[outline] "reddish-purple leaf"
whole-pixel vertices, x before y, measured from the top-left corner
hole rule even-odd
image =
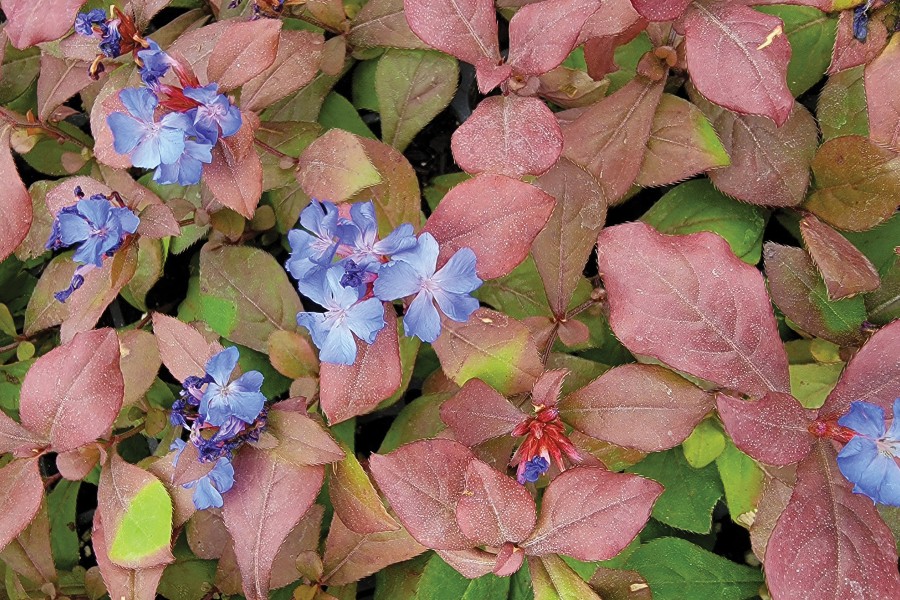
[[[0,229],[0,262],[9,256],[26,237],[32,224],[33,208],[31,198],[18,173],[10,147],[10,138],[12,131],[11,126],[5,126],[0,131],[0,175],[5,183],[5,189],[0,198],[0,214],[4,215],[4,224]]]
[[[505,314],[482,308],[476,311],[465,324],[445,319],[442,333],[433,345],[441,364],[441,368],[448,378],[458,385],[462,385],[471,378],[479,378],[498,391],[509,395],[530,390],[543,371],[543,366],[528,327]]]
[[[597,11],[587,21],[582,30],[579,42],[584,42],[584,54],[588,75],[595,80],[600,81],[608,74],[617,71],[619,67],[615,63],[615,49],[631,41],[647,28],[648,22],[635,11],[630,0],[607,0],[603,5],[603,10]]]
[[[892,414],[893,404],[900,388],[900,321],[895,321],[878,330],[859,351],[851,358],[834,389],[829,395],[820,411],[820,415],[842,415],[848,410],[852,401],[864,401],[876,404]]]
[[[691,0],[632,0],[632,4],[637,12],[649,21],[653,22],[674,20],[680,17],[691,2]]]
[[[152,317],[153,328],[162,361],[172,375],[181,382],[190,376],[204,377],[206,363],[211,356],[223,348],[216,342],[209,343],[202,334],[191,326],[175,318],[169,317],[160,313],[154,313]]]
[[[561,131],[553,114],[543,101],[537,98],[524,98],[513,94],[505,96],[492,96],[482,101],[471,115],[453,134],[451,144],[454,158],[463,170],[472,173],[488,172],[519,178],[525,175],[540,175],[552,167],[562,152],[563,143]]]
[[[277,589],[294,582],[304,574],[301,570],[301,565],[304,558],[314,556],[318,560],[318,551],[324,513],[324,507],[315,503],[306,513],[303,518],[292,530],[280,547],[273,563],[270,585],[272,589]]]
[[[97,444],[90,444],[67,452],[61,453],[56,456],[56,466],[62,477],[71,481],[78,481],[86,477],[90,472],[98,463],[101,458],[101,447]],[[106,453],[104,449],[102,456],[105,462]]]
[[[512,575],[520,569],[525,557],[525,553],[519,548],[511,543],[505,543],[501,548],[499,553],[496,555],[493,573],[499,577],[504,577]]]
[[[786,80],[787,67],[791,56],[791,47],[785,34],[783,20],[731,2],[716,0],[691,3],[684,20],[687,60],[692,80],[700,93],[712,102],[741,114],[764,115],[780,126],[786,122],[794,106],[794,99],[788,88]]]
[[[114,137],[107,121],[108,116],[115,112],[127,113],[126,109],[119,97],[119,92],[125,87],[141,85],[138,69],[120,68],[111,73],[95,99],[90,114],[90,122],[91,130],[95,143],[93,150],[95,158],[101,163],[117,169],[125,170],[132,166],[129,155],[116,152],[114,146]]]
[[[396,149],[380,141],[364,138],[356,138],[377,173],[379,181],[357,194],[357,199],[370,200],[374,203],[381,236],[385,237],[403,223],[409,223],[418,228],[424,219],[421,209],[421,195],[416,173],[409,161]]]
[[[336,513],[347,526],[351,530],[362,535],[396,530],[400,528],[396,520],[388,514],[368,475],[352,452],[346,452],[343,460],[333,466],[333,470],[329,482],[329,495]]]
[[[41,60],[40,73],[37,86],[37,100],[38,116],[41,121],[45,121],[53,114],[56,109],[70,98],[94,82],[89,75],[89,63],[81,61],[60,59],[49,54],[41,54]]]
[[[259,111],[295,92],[310,82],[317,72],[323,41],[322,34],[305,31],[282,31],[277,46],[277,53],[273,62],[268,68],[242,86],[240,99],[241,109],[248,111]]]
[[[864,41],[857,40],[854,34],[854,11],[845,10],[840,13],[837,30],[837,35],[832,56],[832,61],[827,71],[829,75],[864,64],[869,63],[877,57],[887,45],[888,39],[888,31],[882,19],[876,18],[869,18],[867,35]]]
[[[534,239],[547,222],[555,205],[555,200],[535,186],[501,175],[483,174],[455,186],[449,191],[429,218],[425,228],[440,243],[439,268],[462,247],[472,248],[477,258],[476,271],[481,279],[492,279],[506,275],[526,258]]]
[[[539,3],[528,5],[516,12],[509,24],[509,54],[507,62],[517,73],[527,75],[541,75],[560,65],[576,46],[585,21],[601,7],[601,0],[546,0]]]
[[[639,76],[611,95],[585,110],[575,119],[562,125],[564,140],[564,156],[573,162],[586,168],[600,183],[608,202],[612,203],[622,198],[628,191],[638,175],[643,159],[643,149],[649,139],[652,122],[664,88],[664,81],[654,82]]]
[[[605,222],[607,205],[602,185],[588,172],[566,158],[561,158],[554,167],[535,182],[537,186],[556,199],[556,205],[546,225],[536,237],[532,246],[532,254],[543,283],[551,309],[556,316],[564,316],[577,285],[583,278],[583,268],[595,246],[597,237]]]
[[[129,331],[119,331],[119,344],[122,357],[119,366],[122,370],[122,378],[125,382],[125,396],[122,402],[123,406],[127,406],[141,400],[153,384],[162,362],[159,356],[159,351],[152,333],[139,329],[133,329]]]
[[[880,285],[879,274],[868,258],[843,236],[810,213],[800,221],[800,230],[808,251],[824,280],[830,299],[834,300],[876,290]]]
[[[44,488],[38,466],[38,458],[24,460],[15,460],[0,469],[0,514],[4,515],[0,521],[0,549],[4,548],[23,531],[37,514],[44,496]]]
[[[552,406],[557,404],[559,400],[562,387],[565,379],[570,373],[569,369],[546,370],[538,379],[533,386],[531,396],[531,403],[536,406]]]
[[[499,48],[497,19],[493,0],[403,0],[407,22],[414,33],[428,45],[458,58],[475,66],[500,64],[501,60]]]
[[[897,90],[896,78],[900,63],[900,36],[893,35],[889,44],[879,56],[865,68],[865,89],[868,109],[870,137],[873,142],[889,146],[900,151],[900,95]]]
[[[837,600],[900,597],[900,577],[897,570],[897,553],[893,536],[879,516],[871,499],[851,491],[853,487],[838,470],[835,453],[830,441],[819,441],[798,468],[798,481],[786,510],[782,514],[766,548],[766,580],[773,597],[824,600]]]
[[[352,22],[347,38],[348,43],[355,47],[383,47],[413,49],[423,49],[427,47],[411,30],[405,16],[403,0],[370,0],[362,8]]]
[[[134,570],[121,567],[113,563],[109,558],[107,554],[106,538],[99,510],[94,513],[93,527],[91,537],[91,545],[98,564],[103,581],[111,597],[130,600],[155,600],[157,587],[165,569],[165,565],[143,569]]]
[[[85,0],[2,0],[0,4],[7,21],[5,32],[14,48],[22,49],[42,42],[59,39],[71,28],[78,10]]]
[[[324,362],[320,364],[320,403],[331,425],[341,422],[353,417],[370,412],[376,409],[379,403],[394,394],[401,385],[402,378],[396,313],[390,303],[385,303],[385,326],[377,335],[374,343],[370,345],[357,339],[357,357],[353,365],[341,365]]]
[[[720,190],[742,201],[765,206],[794,206],[803,201],[810,181],[809,169],[813,159],[818,141],[818,132],[815,120],[803,106],[796,104],[786,123],[779,127],[767,118],[748,115],[740,115],[707,102],[693,88],[689,88],[691,98],[709,118],[731,160],[730,166],[710,171],[709,176]]]
[[[187,444],[180,456],[177,451],[173,451],[148,465],[147,469],[159,479],[166,488],[172,500],[173,506],[173,527],[182,527],[197,511],[193,501],[193,489],[183,487],[182,484],[202,477],[208,473],[214,463],[199,463],[197,449],[191,444]],[[185,473],[193,474],[193,478],[184,478]],[[173,464],[178,457],[177,468]]]
[[[564,421],[587,435],[622,446],[649,452],[666,450],[679,444],[690,435],[694,428],[713,407],[713,397],[668,369],[653,365],[631,364],[611,369],[584,387],[569,395],[560,402],[560,414]]]
[[[427,550],[414,540],[406,530],[402,528],[392,531],[368,534],[361,534],[351,531],[335,513],[332,520],[325,546],[324,561],[325,572],[321,580],[329,585],[344,585],[357,581],[390,565],[410,559]]]
[[[677,369],[751,395],[761,395],[769,391],[789,391],[789,382],[786,353],[779,337],[762,276],[757,269],[735,257],[724,239],[713,233],[701,232],[685,236],[665,236],[643,223],[628,223],[604,230],[599,237],[599,267],[604,276],[610,304],[610,325],[617,336],[632,352],[653,356]]]
[[[335,441],[319,424],[304,413],[287,410],[279,410],[277,403],[268,414],[267,430],[278,440],[278,446],[270,450],[273,455],[297,466],[311,466],[328,464],[344,459],[344,453]]]
[[[583,561],[605,560],[613,557],[632,541],[648,520],[654,503],[664,488],[654,481],[630,474],[614,473],[600,467],[576,467],[562,473],[551,482],[544,494],[539,518],[534,533],[521,545],[528,555],[564,554]]]
[[[278,50],[281,21],[277,19],[259,19],[257,20],[231,22],[210,52],[207,73],[209,81],[218,83],[221,92],[227,92],[248,82],[258,75],[265,72],[275,61]]]
[[[164,204],[149,204],[139,213],[140,223],[137,230],[137,234],[147,238],[158,239],[171,236],[178,236],[181,231],[178,221],[175,217],[171,208]]]
[[[534,527],[536,520],[536,510],[534,501],[526,488],[511,478],[495,470],[480,460],[472,460],[467,468],[465,480],[465,490],[456,507],[456,518],[461,530],[465,536],[475,541],[480,545],[500,546],[507,542],[518,543],[527,538]]]
[[[0,553],[0,559],[7,567],[20,574],[25,578],[39,584],[51,583],[57,581],[57,570],[53,558],[50,539],[50,526],[47,503],[43,502],[31,523],[12,541]]]
[[[119,364],[120,353],[118,339],[114,330],[106,328],[76,335],[72,341],[54,349],[36,360],[28,372],[22,385],[20,405],[21,420],[24,427],[50,441],[51,446],[55,452],[65,452],[86,444],[108,433],[121,407],[124,394],[124,383]]]
[[[17,456],[29,456],[33,450],[38,448],[47,440],[42,440],[38,437],[20,425],[4,413],[0,413],[0,454],[7,453],[12,453]]]
[[[786,483],[774,476],[767,476],[762,493],[759,499],[757,512],[750,529],[750,538],[753,552],[761,561],[765,562],[765,553],[766,547],[779,518],[789,503],[793,488]]]
[[[331,129],[307,147],[300,156],[297,167],[296,178],[304,192],[311,198],[323,198],[338,202],[348,199],[361,190],[381,183],[382,178],[370,160],[359,137],[341,129]]]
[[[212,149],[212,162],[203,166],[203,182],[219,202],[250,220],[253,216],[262,194],[262,165],[254,146],[254,135],[259,122],[253,113],[242,112],[243,124],[240,130],[232,136],[223,139]],[[260,21],[270,21],[268,18]]]
[[[764,246],[763,254],[770,295],[774,303],[785,315],[805,332],[841,345],[859,344],[863,338],[861,327],[865,315],[862,301],[844,301],[840,303],[830,303],[822,280],[807,252],[800,248],[785,246],[768,241]]]
[[[493,438],[510,433],[515,426],[526,419],[527,415],[515,407],[501,394],[479,379],[470,379],[463,386],[461,390],[441,405],[440,414],[441,419],[453,432],[455,439],[467,446],[471,447]]]
[[[272,566],[278,550],[290,532],[312,505],[321,487],[324,476],[324,467],[294,465],[268,452],[245,446],[233,461],[235,472],[239,474],[232,489],[224,497],[223,515],[225,524],[234,541],[234,549],[243,584],[244,594],[248,600],[265,600],[268,596]]]
[[[814,412],[806,409],[790,394],[773,392],[765,395],[758,401],[745,401],[726,394],[717,394],[717,409],[727,432],[740,450],[763,463],[779,466],[796,463],[803,459],[809,452],[813,439],[807,428],[815,416]]]
[[[403,446],[386,455],[372,454],[370,458],[371,472],[379,487],[403,525],[418,542],[431,549],[460,550],[471,548],[477,544],[463,534],[456,519],[456,505],[466,488],[466,475],[468,464],[475,458],[468,449],[457,441],[435,439],[418,441]]]
[[[497,559],[497,555],[478,548],[470,548],[470,549],[454,551],[442,550],[435,551],[441,558],[445,562],[466,578],[471,579],[475,579],[486,575],[492,571]],[[520,549],[519,553],[523,554]]]

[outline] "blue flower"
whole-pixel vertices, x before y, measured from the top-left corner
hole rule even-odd
[[[320,350],[320,360],[331,363],[349,365],[353,364],[356,358],[357,349],[353,334],[369,344],[373,343],[377,334],[385,326],[383,305],[377,298],[371,298],[360,301],[358,292],[355,288],[343,287],[340,282],[344,272],[339,264],[327,270],[322,286],[317,290],[313,290],[309,297],[327,310],[323,313],[300,312],[297,316],[297,323],[310,331],[313,341]]]
[[[884,410],[878,406],[867,402],[859,401],[853,402],[849,412],[838,420],[838,424],[853,429],[857,433],[838,454],[837,461],[840,470],[847,480],[854,484],[853,492],[864,494],[879,503],[894,506],[900,506],[900,465],[896,460],[900,455],[900,398],[897,398],[893,407],[895,417],[889,430],[886,431]]]
[[[288,235],[288,241],[291,247],[291,254],[285,265],[287,269],[298,282],[298,288],[301,293],[309,297],[320,295],[322,287],[325,283],[325,273],[331,265],[345,229],[345,225],[339,225],[338,209],[333,203],[314,200],[301,212],[300,223],[307,231],[300,229],[292,229]]]
[[[526,462],[521,475],[521,479],[520,483],[529,482],[534,482],[549,469],[550,463],[544,456],[537,456]]]
[[[236,417],[246,423],[253,423],[263,408],[266,398],[260,391],[264,376],[259,371],[248,371],[235,380],[229,382],[232,373],[237,364],[239,353],[236,347],[232,346],[212,356],[206,364],[206,372],[210,380],[200,402],[199,411],[205,423],[216,426],[221,426],[231,417]]]
[[[202,477],[182,485],[186,489],[195,489],[192,498],[195,506],[199,511],[213,507],[218,508],[223,507],[223,499],[222,494],[230,490],[234,483],[234,469],[229,458],[219,457],[211,471]],[[169,449],[176,450],[177,454],[173,462],[176,466],[186,445],[182,439],[175,439]]]
[[[168,113],[156,122],[154,118],[154,112],[158,104],[156,96],[147,88],[130,88],[120,91],[120,98],[131,116],[118,112],[113,113],[106,118],[113,134],[115,150],[121,154],[129,154],[133,165],[140,168],[154,169],[161,164],[172,164],[179,160],[184,152],[186,131],[192,126],[190,120],[186,115],[179,113]]]
[[[419,337],[422,341],[433,342],[439,336],[441,328],[440,317],[434,301],[445,315],[454,321],[465,322],[479,306],[478,300],[470,296],[471,292],[478,288],[482,282],[477,276],[475,270],[476,256],[470,248],[460,248],[439,271],[435,269],[439,252],[438,242],[428,232],[421,234],[414,249],[393,255],[393,261],[382,267],[374,284],[374,295],[382,300],[389,301],[415,295],[406,312],[404,319],[404,328],[406,335]]]
[[[373,202],[368,202],[353,204],[350,209],[350,226],[343,229],[346,244],[352,248],[352,252],[348,257],[358,265],[371,266],[372,272],[376,272],[382,263],[381,259],[386,256],[409,250],[415,247],[417,242],[412,225],[407,223],[400,225],[386,239],[378,241],[378,230],[375,211]]]
[[[200,182],[203,164],[208,164],[212,162],[211,149],[211,144],[185,139],[184,144],[184,150],[181,156],[172,164],[160,164],[154,173],[153,180],[162,184],[178,184],[184,186],[196,184]]]
[[[193,117],[193,124],[199,138],[204,141],[214,145],[218,139],[220,128],[223,137],[231,136],[239,130],[242,124],[242,118],[240,110],[230,102],[226,96],[218,93],[218,86],[214,82],[206,86],[197,88],[188,87],[184,88],[184,95],[200,103],[199,107],[189,112]]]
[[[44,247],[51,250],[78,244],[78,249],[74,252],[73,261],[82,264],[90,264],[100,268],[104,256],[112,256],[121,245],[128,234],[134,234],[141,220],[129,209],[124,207],[114,207],[106,196],[98,194],[86,199],[80,199],[75,205],[62,208],[57,215],[52,225],[50,237]],[[71,290],[77,289],[80,283]]]
[[[144,83],[150,88],[154,88],[158,85],[159,81],[168,71],[172,64],[172,60],[167,53],[165,53],[155,41],[148,39],[149,47],[136,53],[142,64],[140,71],[141,77]]]
[[[102,33],[101,41],[99,45],[99,49],[103,54],[109,58],[114,58],[122,54],[121,41],[121,35],[118,29],[120,22],[119,18],[107,22],[105,29]]]
[[[106,13],[101,9],[94,9],[86,13],[78,13],[75,19],[74,28],[76,33],[83,36],[94,36],[97,31],[102,35],[106,30],[106,21],[107,23]],[[97,30],[95,33],[95,26]]]

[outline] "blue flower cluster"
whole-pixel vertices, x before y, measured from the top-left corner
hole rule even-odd
[[[234,480],[231,460],[236,449],[244,443],[257,441],[265,428],[267,419],[266,399],[261,390],[263,375],[257,371],[248,371],[232,381],[231,377],[239,358],[237,347],[230,347],[212,356],[206,363],[204,377],[188,377],[184,382],[180,396],[173,405],[170,420],[173,425],[182,427],[190,431],[190,442],[197,448],[200,462],[216,462],[212,471],[206,477],[184,485],[194,489],[193,501],[198,509],[223,506],[221,494],[231,488]],[[183,450],[184,442],[178,439],[171,449]]]
[[[884,409],[874,404],[862,401],[853,402],[849,412],[838,420],[838,424],[851,429],[856,433],[840,451],[837,460],[840,471],[854,486],[853,491],[867,496],[876,502],[887,505],[900,506],[900,465],[897,461],[900,455],[900,397],[893,404],[894,418],[888,430],[886,426]]]
[[[468,247],[458,250],[441,269],[437,271],[438,243],[430,233],[424,233],[416,238],[411,224],[400,225],[384,239],[379,239],[373,202],[356,203],[350,206],[348,216],[342,216],[334,203],[314,201],[301,213],[300,222],[303,228],[290,231],[288,238],[292,252],[285,266],[297,281],[299,291],[325,308],[325,312],[300,312],[297,317],[298,324],[309,330],[324,362],[351,365],[357,357],[354,334],[366,343],[372,343],[385,324],[382,302],[412,297],[404,319],[405,335],[418,337],[423,341],[432,342],[440,335],[441,324],[439,311],[451,319],[464,323],[480,304],[470,294],[482,284],[475,271],[476,254]]]
[[[119,154],[128,154],[134,167],[154,169],[153,181],[164,184],[192,185],[200,181],[203,164],[212,163],[211,150],[221,137],[228,137],[237,133],[242,124],[241,112],[224,94],[220,94],[216,83],[203,86],[176,60],[161,49],[157,43],[149,39],[143,40],[147,47],[137,52],[137,58],[144,87],[124,89],[119,94],[127,112],[114,112],[106,118],[114,137],[114,148]],[[176,74],[182,87],[166,84],[161,81],[171,68]],[[157,120],[157,113],[160,106],[165,110]]]
[[[95,37],[100,39],[99,49],[107,58],[114,58],[122,54],[121,45],[122,38],[120,30],[121,19],[107,19],[106,13],[101,9],[94,9],[86,13],[80,13],[76,16],[74,27],[76,33],[83,36]]]
[[[77,268],[68,289],[55,293],[57,300],[63,302],[84,283],[84,275],[90,268],[101,267],[103,258],[112,256],[121,247],[127,236],[136,232],[141,219],[130,209],[125,207],[118,195],[114,193],[109,197],[103,194],[96,194],[87,198],[79,186],[74,191],[77,201],[74,205],[63,207],[54,218],[50,237],[44,246],[49,250],[55,250],[74,245],[79,245],[73,256],[73,260],[83,266]]]

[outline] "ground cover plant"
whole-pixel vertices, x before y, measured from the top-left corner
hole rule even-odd
[[[0,556],[4,593],[9,598],[392,600],[900,599],[897,547],[900,531],[900,367],[900,3],[880,0],[247,0],[0,0],[0,176]]]

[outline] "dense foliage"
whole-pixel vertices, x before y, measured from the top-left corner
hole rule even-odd
[[[5,20],[0,36],[0,394],[0,566],[9,598],[213,599],[382,600],[899,599],[900,411],[900,3],[881,0],[114,0],[0,0]]]

